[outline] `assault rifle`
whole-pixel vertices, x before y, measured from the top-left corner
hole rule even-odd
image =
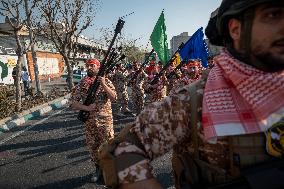
[[[120,53],[122,49],[121,45],[119,48],[118,46],[118,52],[117,52],[114,52],[111,57],[109,61],[110,63],[110,64],[106,71],[106,75],[112,71],[113,69],[117,64],[117,63],[127,57],[123,54],[119,57],[119,52],[118,54],[119,51]]]
[[[184,45],[184,43],[181,43],[177,50],[173,55],[169,61],[167,62],[165,66],[163,66],[161,70],[160,70],[158,74],[156,74],[152,81],[151,80],[150,85],[153,85],[157,83],[159,79],[164,73],[168,68],[173,61],[174,61],[176,57],[176,53],[177,53],[181,50]]]
[[[176,72],[182,68],[182,66],[187,62],[185,61],[181,61],[179,65],[165,77],[167,77],[167,79],[171,79],[175,74],[177,77],[177,73]]]
[[[119,59],[118,59],[111,63],[111,64],[108,69],[107,68],[106,74],[110,73],[117,64],[118,62],[126,58],[127,57],[123,54],[122,54]]]
[[[154,52],[154,50],[153,48],[147,57],[146,57],[144,62],[142,63],[140,67],[133,75],[129,81],[127,85],[129,85],[131,81],[133,81],[138,75],[147,64],[149,60],[149,59]]]
[[[109,55],[109,60],[107,60],[107,61],[112,63],[117,57],[118,59],[119,53],[117,52],[120,52],[122,49],[121,45],[119,48],[118,46],[118,51],[115,51],[117,49],[113,49],[113,52],[112,50],[110,57]]]
[[[145,60],[141,65],[140,67],[141,69],[145,67],[149,61],[150,58],[154,52],[154,49],[151,50],[151,51],[145,59]]]
[[[88,94],[83,104],[88,106],[88,105],[92,104],[95,100],[95,95],[99,87],[100,83],[98,80],[98,77],[103,76],[104,76],[107,69],[110,66],[111,62],[106,60],[110,60],[110,54],[113,45],[117,36],[121,31],[125,22],[121,19],[119,19],[116,26],[114,35],[111,42],[109,46],[106,54],[102,62],[102,64],[96,76],[95,80],[88,90]],[[80,110],[80,111],[77,117],[79,121],[85,122],[88,120],[90,113],[87,111]]]

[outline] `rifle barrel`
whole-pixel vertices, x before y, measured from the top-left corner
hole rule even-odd
[[[123,29],[124,21],[121,19],[119,19],[116,26],[114,35],[109,46],[106,54],[102,62],[102,64],[93,83],[90,87],[88,91],[88,95],[83,104],[85,105],[89,105],[95,101],[95,97],[94,95],[97,91],[99,87],[100,83],[99,81],[98,83],[98,77],[104,75],[106,70],[109,66],[110,62],[107,62],[107,60],[110,55],[110,51],[111,51],[117,36],[121,31],[122,27]],[[80,121],[85,122],[88,120],[90,113],[86,111],[83,111],[81,110],[78,115],[77,117]]]

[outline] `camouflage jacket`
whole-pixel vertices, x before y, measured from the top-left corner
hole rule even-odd
[[[120,183],[131,183],[151,178],[153,177],[152,170],[150,163],[150,160],[162,155],[171,150],[176,145],[180,146],[185,145],[185,149],[191,146],[191,122],[190,124],[191,117],[189,87],[188,85],[181,88],[161,101],[150,104],[143,110],[132,125],[130,132],[136,133],[144,148],[143,150],[132,144],[125,142],[120,143],[115,151],[115,155],[118,156],[127,153],[132,152],[141,154],[147,158],[119,172],[118,175]],[[227,139],[218,139],[216,144],[211,144],[204,140],[203,139],[203,133],[201,125],[201,120],[198,121],[198,132],[201,156],[200,158],[213,165],[216,165],[225,169],[229,168],[228,145]],[[197,96],[198,94],[202,100],[206,80],[202,79],[197,87]],[[201,107],[197,110],[200,115],[202,111]]]
[[[132,71],[128,76],[128,82],[132,88],[137,88],[142,89],[143,87],[144,82],[147,78],[147,74],[143,71],[141,73],[137,74],[138,75],[134,78],[133,79],[134,75],[135,77],[136,71]]]
[[[118,90],[122,91],[126,90],[127,78],[127,74],[119,70],[116,70],[112,76],[111,79],[117,91]]]
[[[151,85],[150,83],[155,77],[155,75],[149,75],[147,81],[147,83],[145,85],[145,90],[148,94],[150,98],[150,101],[153,102],[158,101],[162,99],[166,96],[166,90],[168,82],[167,79],[165,79],[159,78],[158,82],[155,84]]]
[[[112,115],[111,102],[107,95],[107,93],[103,91],[102,87],[100,86],[96,94],[96,110],[92,111],[89,120],[92,120],[93,117],[100,117],[105,116],[113,118],[112,117]],[[88,90],[91,85],[95,79],[95,77],[90,77],[86,76],[73,88],[71,94],[70,103],[76,101],[80,102],[85,100],[87,96]],[[106,83],[108,87],[114,91],[115,91],[115,89],[112,83],[109,79],[106,78]]]

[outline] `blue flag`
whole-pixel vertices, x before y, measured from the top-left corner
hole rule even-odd
[[[190,59],[201,59],[203,68],[204,67],[207,68],[208,66],[207,57],[208,59],[208,49],[205,41],[203,38],[204,36],[203,29],[202,27],[198,29],[184,45],[182,49],[181,49],[179,53],[183,60],[187,61]]]

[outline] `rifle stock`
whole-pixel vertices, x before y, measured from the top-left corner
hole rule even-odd
[[[95,100],[95,95],[99,87],[100,83],[98,80],[99,75],[100,76],[104,76],[105,74],[105,72],[111,63],[109,62],[111,61],[107,61],[110,56],[111,51],[117,36],[121,31],[123,27],[124,23],[125,22],[121,19],[119,19],[116,26],[114,35],[111,42],[109,46],[106,54],[102,62],[101,66],[93,83],[90,87],[88,91],[88,95],[83,104],[85,105],[89,105],[93,103]],[[79,121],[85,122],[88,120],[90,113],[87,111],[80,110],[80,111],[77,117]]]

